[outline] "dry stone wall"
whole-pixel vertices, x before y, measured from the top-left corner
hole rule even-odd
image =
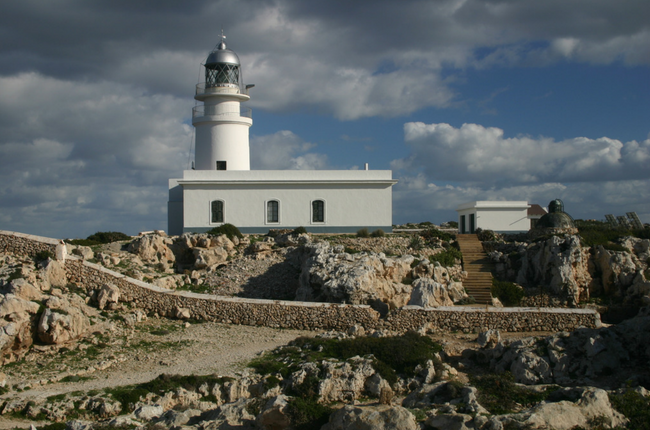
[[[65,262],[68,281],[89,290],[95,290],[106,284],[113,284],[120,289],[120,301],[128,303],[151,314],[169,317],[200,319],[225,323],[314,330],[345,330],[358,324],[369,330],[376,329],[402,332],[424,328],[468,332],[493,328],[505,331],[568,331],[581,327],[595,328],[600,326],[599,314],[593,310],[581,309],[462,307],[421,308],[413,305],[391,310],[384,319],[369,306],[234,298],[167,290],[130,278],[74,256],[67,256]],[[0,231],[0,249],[24,255],[32,255],[42,250],[55,251],[57,240]]]
[[[0,252],[8,253],[12,253],[20,255],[33,256],[44,251],[51,252],[53,256],[55,254],[56,246],[59,241],[54,239],[13,232],[4,231],[0,230]]]

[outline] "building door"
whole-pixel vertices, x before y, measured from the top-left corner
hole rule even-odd
[[[474,234],[475,232],[475,214],[470,214],[469,217],[469,229],[471,234]]]
[[[466,224],[465,215],[461,215],[460,218],[460,232],[461,234],[465,234],[466,232]]]

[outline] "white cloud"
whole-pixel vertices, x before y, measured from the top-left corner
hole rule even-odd
[[[399,170],[423,170],[429,178],[456,181],[490,183],[499,185],[550,182],[570,182],[645,179],[650,178],[650,171],[647,167],[650,156],[650,139],[640,142],[633,141],[625,143],[609,138],[590,139],[582,137],[558,141],[543,137],[534,138],[526,136],[506,138],[503,130],[493,127],[486,127],[476,124],[463,124],[459,129],[446,124],[427,124],[416,122],[404,124],[405,142],[413,151],[409,157],[393,161],[392,168]]]
[[[304,141],[298,136],[292,132],[287,130],[283,130],[271,135],[261,136],[254,136],[250,139],[251,153],[251,168],[257,170],[318,170],[327,168],[327,156],[323,154],[313,153],[307,152],[315,147],[315,145]]]
[[[3,208],[3,219],[19,230],[37,234],[55,230],[64,235],[87,235],[101,229],[111,228],[137,234],[136,229],[164,228],[166,223],[166,180],[179,172],[187,162],[191,126],[182,123],[183,118],[189,116],[189,102],[168,96],[145,95],[135,87],[109,83],[82,83],[59,80],[32,73],[0,78],[0,93],[11,95],[0,99],[0,201]]]

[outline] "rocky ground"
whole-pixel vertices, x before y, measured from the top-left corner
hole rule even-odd
[[[353,327],[346,333],[318,333],[156,318],[117,300],[113,285],[106,285],[89,292],[67,283],[59,263],[44,256],[33,258],[0,254],[0,349],[3,366],[0,376],[0,428],[55,425],[48,430],[67,428],[75,430],[112,427],[175,429],[436,429],[623,428],[646,428],[650,418],[650,316],[644,307],[636,318],[599,329],[580,329],[570,333],[501,333],[494,331],[466,334],[433,331],[401,336]],[[70,247],[69,252],[162,287],[232,296],[348,302],[387,306],[451,304],[464,298],[458,286],[464,275],[458,263],[445,268],[430,256],[444,252],[450,244],[435,238],[413,239],[414,235],[362,238],[346,236],[314,237],[286,232],[273,237],[232,238],[191,235],[172,238],[156,233],[127,242],[88,247]],[[570,289],[559,293],[580,299],[596,278],[589,262],[597,255],[599,271],[613,270],[608,288],[647,297],[646,280],[648,241],[628,240],[630,252],[584,251],[572,236],[526,244],[493,244],[491,256],[507,276],[523,277],[535,273],[552,287],[563,285]],[[413,297],[427,297],[414,304]]]

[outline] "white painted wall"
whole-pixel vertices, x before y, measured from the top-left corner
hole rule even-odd
[[[227,170],[250,170],[249,129],[252,125],[252,119],[240,116],[240,102],[248,100],[248,95],[232,93],[233,89],[223,89],[197,95],[195,99],[204,101],[204,106],[195,108],[203,115],[194,115],[192,122],[196,129],[195,144],[195,169],[200,170],[216,170],[216,161],[227,161]]]
[[[529,204],[525,201],[475,201],[459,205],[457,209],[459,226],[459,232],[461,227],[461,216],[465,215],[466,232],[469,232],[469,220],[470,214],[475,214],[475,228],[487,229],[499,232],[522,232],[530,230],[530,221],[527,215]]]
[[[390,171],[197,171],[184,171],[184,178],[177,181],[183,189],[183,231],[204,231],[219,225],[211,223],[210,205],[213,200],[224,200],[224,222],[234,224],[244,232],[256,232],[276,228],[292,228],[303,226],[312,231],[333,232],[355,231],[365,226],[372,231],[378,227],[390,232],[392,224],[392,186],[395,182]],[[311,202],[322,199],[325,203],[325,221],[321,223],[312,223]],[[266,202],[276,199],[279,203],[279,223],[268,223],[266,219]],[[170,228],[170,234],[179,234],[174,231]],[[170,187],[170,202],[172,192]]]

